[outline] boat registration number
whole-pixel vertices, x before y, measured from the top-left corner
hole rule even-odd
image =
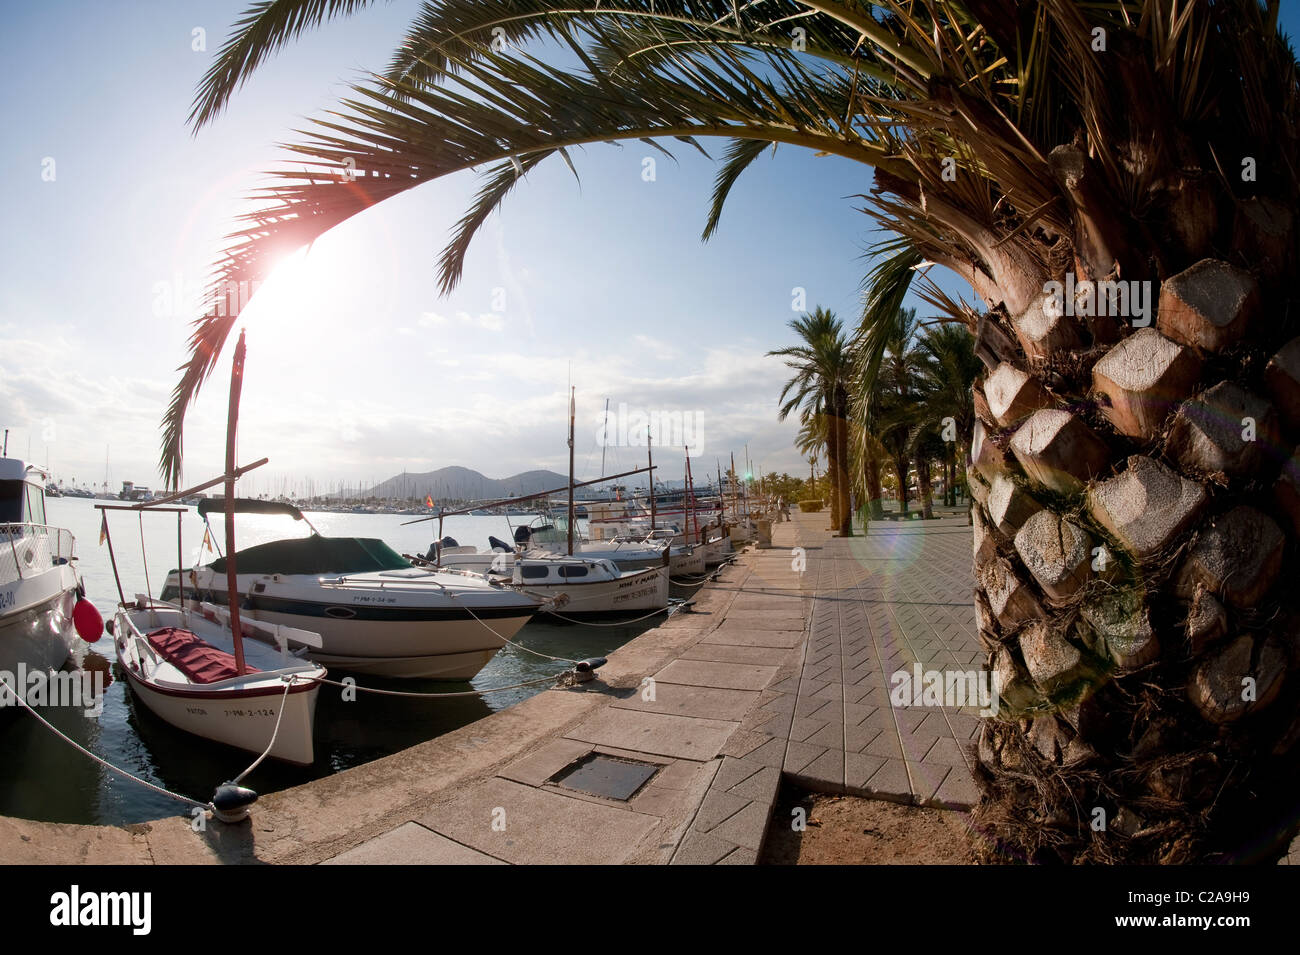
[[[224,711],[226,716],[231,717],[274,717],[277,713],[272,709],[267,708],[247,709],[232,709],[228,708]]]
[[[0,610],[14,606],[16,599],[14,590],[8,590],[0,594]]]

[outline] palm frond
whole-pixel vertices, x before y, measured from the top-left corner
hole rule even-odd
[[[235,93],[264,61],[286,44],[306,31],[332,19],[350,15],[372,4],[375,0],[260,0],[244,12],[202,79],[187,121],[196,132],[217,117]]]

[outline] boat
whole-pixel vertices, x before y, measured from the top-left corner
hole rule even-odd
[[[450,546],[438,549],[440,564],[444,567],[475,572],[548,599],[561,617],[589,618],[625,616],[665,609],[669,603],[669,576],[667,568],[661,565],[639,570],[622,570],[612,560],[579,554],[572,556],[525,550],[518,553],[497,548],[483,552],[471,547]]]
[[[221,477],[154,502],[145,501],[132,505],[97,504],[120,601],[110,627],[118,661],[135,696],[153,713],[176,728],[207,739],[302,766],[314,762],[313,734],[317,697],[327,669],[290,652],[290,641],[297,647],[319,644],[319,636],[304,631],[256,624],[243,615],[237,601],[230,599],[238,561],[230,565],[225,590],[228,606],[224,610],[181,589],[172,604],[139,593],[131,603],[125,598],[109,531],[108,511],[175,512],[177,520],[177,555],[181,557],[181,520],[186,508],[163,506],[222,482],[231,496],[238,476],[265,463],[266,459],[240,469],[235,466],[235,438],[245,353],[242,331],[234,353],[226,442],[226,470]],[[226,524],[226,540],[234,542],[233,514]],[[259,637],[277,646],[273,647],[245,637]]]
[[[19,459],[0,457],[0,671],[16,675],[21,664],[29,671],[57,669],[67,661],[75,634],[74,614],[78,598],[84,593],[75,566],[75,538],[69,530],[48,525],[45,512],[45,483],[48,477],[44,470]]]
[[[310,536],[277,540],[237,551],[235,589],[246,612],[255,620],[301,628],[320,634],[321,647],[308,649],[309,658],[330,667],[385,677],[469,680],[541,609],[542,601],[479,575],[416,566],[379,539],[322,536],[293,504],[235,498],[228,509],[224,497],[200,500],[196,511],[206,520],[208,513],[280,514],[308,524]],[[227,556],[202,567],[168,573],[160,597],[173,600],[184,587],[217,604],[226,602]]]
[[[133,603],[118,606],[111,629],[121,670],[135,695],[150,711],[177,729],[254,753],[262,753],[275,738],[268,756],[299,766],[314,763],[314,718],[320,682],[328,672],[323,666],[290,654],[290,640],[298,647],[320,639],[315,634],[289,628],[273,627],[240,618],[240,635],[255,638],[242,641],[242,670],[227,609],[188,599],[183,607],[139,594]],[[278,649],[262,641],[276,642]]]

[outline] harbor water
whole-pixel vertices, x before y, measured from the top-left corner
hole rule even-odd
[[[20,707],[0,708],[1,814],[58,823],[130,824],[186,812],[184,805],[109,772],[65,743]],[[81,708],[47,707],[41,713],[64,733],[115,766],[172,791],[206,802],[217,785],[243,771],[255,756],[181,732],[162,721],[135,700],[117,670],[111,639],[106,635],[96,644],[77,643],[70,666],[105,669],[111,677],[99,715],[87,715]],[[308,767],[293,767],[267,760],[244,781],[262,794],[280,790],[385,756],[467,724],[546,689],[540,686],[448,699],[406,699],[358,692],[355,701],[344,701],[340,688],[324,685],[319,694],[315,738],[316,762]],[[147,589],[157,597],[167,572],[177,566],[177,515],[115,511],[108,516],[112,545],[127,600]],[[47,523],[71,530],[76,539],[77,564],[89,597],[108,620],[118,599],[107,546],[100,543],[101,513],[89,499],[62,498],[47,501]],[[513,641],[551,656],[575,659],[605,655],[664,619],[661,615],[637,622],[600,627],[530,622]],[[502,687],[560,674],[567,666],[506,645],[469,684],[357,676],[358,685],[421,692],[443,692]],[[322,535],[379,538],[401,553],[423,555],[438,534],[437,520],[403,526],[412,516],[376,514],[306,512]],[[447,518],[442,532],[464,545],[487,547],[489,535],[509,540],[512,523],[529,523],[531,516],[465,516]],[[309,533],[307,526],[284,516],[238,515],[235,538],[238,548]],[[204,524],[192,507],[181,517],[183,566],[206,563],[218,555],[203,548]],[[225,551],[221,519],[212,522],[216,546]]]

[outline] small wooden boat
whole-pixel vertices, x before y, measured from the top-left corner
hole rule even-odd
[[[178,729],[260,755],[270,747],[269,757],[304,766],[314,761],[313,734],[316,703],[325,668],[287,653],[289,640],[299,644],[319,643],[319,637],[304,631],[243,620],[240,633],[276,643],[280,649],[253,639],[243,643],[244,665],[239,667],[228,613],[222,608],[189,600],[184,608],[139,594],[134,604],[119,606],[111,628],[119,662],[135,695],[156,715]]]

